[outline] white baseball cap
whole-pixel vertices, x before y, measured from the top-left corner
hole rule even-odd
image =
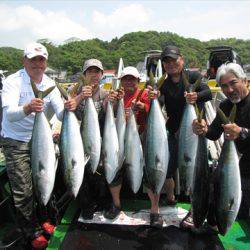
[[[47,59],[48,59],[48,52],[46,48],[46,47],[39,43],[31,43],[29,44],[28,44],[24,51],[24,56],[30,59],[37,56],[41,56]]]
[[[135,77],[136,78],[140,79],[140,75],[137,69],[137,68],[130,66],[126,67],[123,69],[123,70],[121,74],[120,79],[124,77],[124,76],[131,75]]]
[[[100,69],[102,71],[103,71],[103,67],[101,61],[100,61],[96,59],[88,59],[90,60],[86,60],[83,67],[83,73],[90,67],[96,67]]]

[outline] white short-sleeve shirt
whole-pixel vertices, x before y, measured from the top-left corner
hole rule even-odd
[[[23,106],[31,101],[35,97],[31,85],[30,78],[25,69],[22,69],[13,74],[9,76],[3,81],[2,100],[3,113],[2,128],[1,135],[6,138],[7,137],[16,140],[27,142],[31,139],[34,121],[35,116],[34,112],[29,115],[18,121],[13,122],[8,120],[6,116],[6,107],[11,107],[13,108]],[[63,101],[59,91],[56,87],[53,91],[44,98],[44,108],[45,114],[47,110],[51,105],[59,120],[61,120],[64,107]],[[36,85],[38,89],[43,91],[50,87],[55,85],[54,81],[44,74],[41,83],[37,84]]]

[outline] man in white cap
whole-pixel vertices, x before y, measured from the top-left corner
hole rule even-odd
[[[104,126],[106,105],[108,100],[114,101],[117,96],[117,92],[112,91],[110,92],[100,87],[99,83],[103,75],[103,66],[100,60],[92,58],[93,59],[86,60],[83,67],[83,74],[85,79],[88,84],[82,87],[81,92],[79,96],[81,96],[81,101],[76,110],[77,119],[82,120],[82,117],[85,105],[85,101],[88,97],[92,97],[93,99],[96,110],[97,110],[101,134],[102,135],[103,130]],[[81,214],[84,219],[92,219],[94,212],[98,210],[102,210],[105,205],[106,197],[108,193],[103,169],[100,165],[94,175],[88,166],[85,168],[84,179],[81,188],[79,192],[79,203],[81,210]]]
[[[120,78],[122,87],[119,91],[118,98],[124,98],[124,105],[125,109],[126,119],[127,120],[129,113],[128,111],[132,106],[136,116],[137,125],[140,126],[138,130],[141,135],[143,133],[146,127],[146,123],[147,115],[149,111],[150,107],[150,102],[148,96],[148,91],[146,88],[141,94],[139,89],[138,84],[140,81],[140,75],[137,69],[134,67],[128,66],[130,67],[125,67],[122,73]],[[109,210],[105,211],[104,216],[109,219],[115,219],[119,214],[121,210],[120,193],[125,168],[123,167],[119,170],[114,179],[109,186],[113,201]],[[139,100],[136,99],[140,94]],[[150,200],[152,196],[149,194]]]
[[[41,233],[41,229],[36,216],[31,172],[30,159],[30,142],[34,123],[35,113],[45,111],[51,105],[57,115],[58,119],[62,119],[64,107],[73,111],[76,107],[76,103],[75,99],[63,103],[57,87],[43,99],[35,98],[30,82],[34,82],[39,90],[45,90],[56,84],[44,74],[47,65],[48,53],[46,48],[40,43],[32,43],[25,47],[23,61],[24,68],[7,77],[3,83],[2,99],[3,115],[2,128],[1,132],[3,149],[6,161],[6,166],[14,201],[14,204],[16,209],[17,221],[26,239],[30,241],[32,248],[37,249],[44,249],[48,243],[46,239]],[[43,221],[42,226],[45,233],[52,234],[55,227],[47,221]]]
[[[78,106],[76,110],[76,114],[79,119],[81,119],[82,113],[84,109],[85,103],[85,99],[89,97],[92,97],[96,107],[98,114],[102,116],[104,114],[101,114],[104,109],[102,108],[104,108],[103,104],[105,103],[104,101],[108,96],[109,92],[107,90],[100,88],[99,84],[101,79],[102,79],[103,73],[103,67],[102,62],[98,60],[93,58],[92,59],[86,60],[83,67],[83,74],[85,79],[89,84],[82,87],[81,94],[81,102],[79,106]]]

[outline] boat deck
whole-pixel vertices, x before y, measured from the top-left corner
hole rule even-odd
[[[147,225],[139,225],[139,226],[100,224],[83,223],[78,221],[80,215],[81,214],[74,201],[68,208],[60,224],[57,228],[53,236],[50,240],[49,245],[47,249],[72,249],[70,250],[85,249],[107,250],[114,249],[118,250],[141,249],[145,250],[174,249],[210,249],[208,250],[217,249],[238,249],[236,250],[250,249],[250,224],[245,221],[236,221],[226,236],[204,235],[198,235],[190,232],[184,231],[178,227],[172,225],[165,227],[161,230],[151,228]],[[138,200],[134,201],[128,200],[123,201],[125,211],[141,209],[142,208],[149,208],[149,202],[146,200]],[[178,203],[178,207],[188,209],[190,205],[183,203]]]
[[[226,236],[198,235],[191,232],[184,231],[179,228],[176,220],[167,224],[162,230],[150,228],[149,224],[141,225],[130,225],[112,224],[108,224],[104,221],[98,224],[91,221],[87,223],[81,222],[80,215],[80,210],[77,205],[76,201],[71,201],[68,206],[59,225],[58,225],[54,234],[50,239],[48,249],[69,249],[74,250],[83,249],[110,250],[114,249],[119,250],[141,249],[145,250],[149,249],[153,250],[164,249],[217,249],[238,249],[236,250],[250,249],[250,223],[242,220],[236,221]],[[122,202],[124,214],[128,216],[132,212],[137,212],[141,210],[146,210],[150,208],[150,203],[146,195],[142,196],[138,195],[128,199],[123,199]],[[7,218],[13,217],[13,209],[9,208],[5,209],[5,214],[0,214],[1,218],[0,237],[0,249],[3,249],[1,241],[9,230],[14,228],[13,224],[8,223]],[[14,244],[10,247],[5,249],[27,250],[27,248],[21,240]],[[184,209],[189,210],[190,204],[185,203],[178,203],[177,207]],[[20,237],[20,233],[14,233],[11,240]],[[8,188],[8,185],[4,185],[4,190]],[[161,211],[167,208],[163,207],[162,206]],[[0,168],[3,175],[3,168]]]

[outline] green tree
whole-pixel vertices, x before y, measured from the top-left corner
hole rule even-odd
[[[126,67],[127,65],[136,66],[139,61],[143,61],[145,55],[144,51],[153,50],[163,50],[165,46],[171,44],[179,47],[188,67],[194,67],[205,68],[209,53],[209,51],[205,48],[212,46],[225,45],[232,46],[238,53],[241,56],[243,64],[250,64],[250,40],[244,40],[235,38],[211,40],[207,42],[202,42],[197,39],[191,38],[185,38],[174,33],[168,32],[161,32],[151,31],[143,32],[139,31],[126,34],[119,38],[116,37],[109,42],[98,39],[92,39],[84,41],[74,41],[60,46],[56,46],[47,39],[39,40],[48,48],[49,56],[48,65],[55,69],[66,70],[69,75],[74,74],[82,70],[82,68],[84,61],[90,58],[96,58],[102,61],[105,68],[108,69],[117,69],[120,56],[122,57]],[[21,61],[22,57],[22,51],[12,48],[1,47],[0,50],[0,69],[7,70],[13,72],[19,69],[22,65]]]

